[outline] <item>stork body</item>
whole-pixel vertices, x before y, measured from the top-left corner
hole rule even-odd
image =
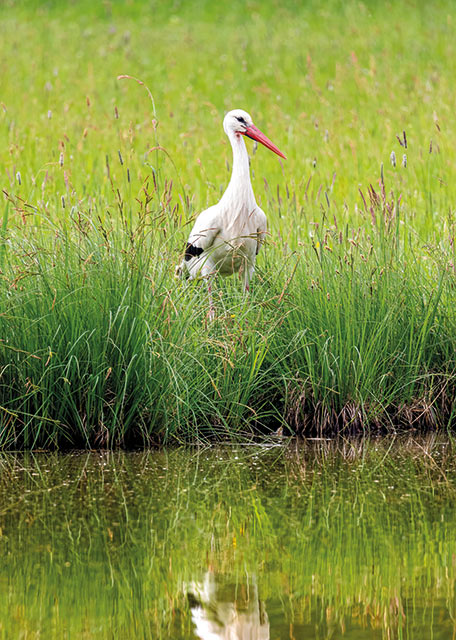
[[[267,232],[267,222],[265,214],[256,203],[250,179],[249,159],[243,136],[247,136],[260,142],[279,155],[286,158],[273,143],[260,131],[255,127],[249,114],[241,110],[229,111],[225,117],[223,125],[233,150],[233,163],[231,180],[220,201],[203,212],[197,217],[188,240],[183,261],[178,269],[178,273],[187,273],[191,279],[200,276],[206,277],[218,273],[225,276],[243,270],[245,286],[247,290],[255,267],[256,256]]]

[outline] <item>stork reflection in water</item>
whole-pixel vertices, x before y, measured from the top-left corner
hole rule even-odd
[[[202,640],[270,640],[270,631],[268,618],[263,602],[259,599],[257,585],[255,580],[252,576],[247,584],[231,584],[217,578],[213,571],[208,571],[201,582],[192,582],[187,588],[187,594],[191,610],[192,619],[196,636]]]

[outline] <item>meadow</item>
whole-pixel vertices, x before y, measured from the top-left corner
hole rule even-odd
[[[456,13],[453,3],[302,2],[232,2],[222,7],[212,2],[9,2],[1,4],[0,176],[3,194],[0,227],[0,446],[9,448],[134,446],[273,433],[319,435],[454,427],[456,374],[455,201],[456,130],[452,116],[456,45],[453,35]],[[249,143],[253,189],[269,220],[269,234],[249,296],[238,278],[215,282],[215,321],[209,321],[205,283],[175,280],[174,273],[195,215],[220,197],[230,177],[231,151],[221,125],[225,110],[245,108],[260,128],[287,154],[287,161]]]

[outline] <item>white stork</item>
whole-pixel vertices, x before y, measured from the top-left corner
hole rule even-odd
[[[187,243],[183,261],[176,271],[177,275],[186,273],[192,279],[198,276],[208,277],[216,273],[226,276],[243,269],[245,287],[248,292],[251,278],[254,272],[256,256],[267,232],[267,219],[261,208],[257,205],[250,181],[249,159],[243,136],[256,140],[283,158],[287,158],[253,123],[251,116],[243,110],[237,109],[227,113],[223,122],[224,130],[230,141],[233,151],[233,162],[231,180],[220,201],[199,214],[195,222]],[[213,312],[211,303],[211,316]]]

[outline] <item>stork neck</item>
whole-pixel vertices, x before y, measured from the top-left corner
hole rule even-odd
[[[229,137],[233,152],[233,162],[231,179],[224,195],[236,196],[246,200],[255,202],[255,200],[251,184],[250,175],[249,159],[243,136],[239,134],[231,133]]]

